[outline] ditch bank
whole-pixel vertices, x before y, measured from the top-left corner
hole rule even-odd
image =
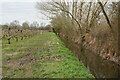
[[[75,56],[79,58],[80,62],[81,60],[82,62],[88,69],[96,78],[119,78],[120,76],[120,64],[116,63],[116,62],[105,59],[98,54],[93,52],[92,50],[88,49],[87,50],[84,46],[82,52],[80,51],[80,47],[79,45],[74,43],[74,42],[69,41],[71,40],[66,40],[66,39],[61,37],[61,40],[65,43],[66,47],[67,47],[73,52]]]

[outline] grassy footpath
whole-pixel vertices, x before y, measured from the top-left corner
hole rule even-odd
[[[65,47],[63,42],[61,42],[59,38],[53,33],[49,33],[51,32],[48,33],[40,34],[28,39],[18,42],[13,43],[9,45],[7,45],[3,44],[4,48],[2,49],[3,53],[3,74],[4,78],[93,78],[93,75],[90,74],[83,64],[79,62],[77,58]]]

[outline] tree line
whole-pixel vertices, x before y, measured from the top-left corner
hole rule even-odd
[[[41,13],[48,17],[51,21],[51,25],[53,29],[54,32],[64,40],[66,44],[71,44],[71,43],[79,45],[79,46],[82,52],[83,47],[90,47],[91,45],[92,49],[90,50],[92,50],[104,57],[108,59],[113,59],[114,56],[115,58],[119,56],[119,52],[117,52],[117,47],[118,41],[117,36],[118,38],[118,30],[117,32],[118,26],[118,2],[110,2],[110,0],[103,1],[99,0],[96,1],[98,2],[94,2],[94,0],[90,0],[89,2],[85,2],[84,0],[70,0],[72,1],[64,0],[55,1],[57,0],[51,0],[50,2],[40,3],[42,2],[37,2],[36,7]]]
[[[50,29],[50,25],[44,26],[46,25],[39,25],[38,21],[37,23],[36,21],[31,24],[30,24],[27,22],[23,22],[21,26],[19,22],[20,21],[15,20],[13,21],[9,24],[7,24],[1,25],[2,30],[2,34],[1,39],[3,40],[7,40],[7,43],[10,44],[11,44],[11,41],[14,40],[17,42],[21,40],[23,40],[27,38],[29,38],[37,34],[43,33],[44,32],[48,32]]]

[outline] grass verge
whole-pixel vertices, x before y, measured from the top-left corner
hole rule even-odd
[[[74,55],[73,57],[73,53],[66,48],[64,44],[54,33],[50,32],[42,34],[39,34],[31,38],[24,40],[25,41],[16,42],[12,44],[8,45],[2,49],[3,53],[3,74],[4,78],[94,78],[94,76],[88,72],[88,71],[85,66],[81,63],[79,61]]]

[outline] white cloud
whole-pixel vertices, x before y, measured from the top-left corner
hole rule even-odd
[[[53,1],[51,0],[0,0],[0,2],[48,2]],[[110,2],[116,2],[120,1],[120,0],[107,0]],[[83,0],[84,2],[91,2],[91,0]],[[64,1],[70,2],[73,0],[66,0]],[[92,0],[92,2],[97,2],[98,0]],[[108,1],[106,0],[99,0],[101,1]],[[55,1],[61,1],[59,0],[53,0]],[[78,0],[78,1],[82,1],[82,0]]]
[[[50,0],[0,0],[0,2],[48,2],[52,0]]]
[[[0,24],[10,23],[11,21],[15,20],[19,20],[20,24],[25,21],[29,21],[31,23],[34,21],[36,21],[40,23],[44,23],[43,22],[47,24],[50,22],[48,20],[44,20],[40,18],[45,17],[44,15],[38,13],[38,11],[35,7],[35,3],[31,2],[3,2],[1,7],[0,8],[1,8],[0,11],[1,11],[0,14]],[[38,17],[39,16],[41,17]]]
[[[35,2],[37,0],[1,0],[0,2]]]

